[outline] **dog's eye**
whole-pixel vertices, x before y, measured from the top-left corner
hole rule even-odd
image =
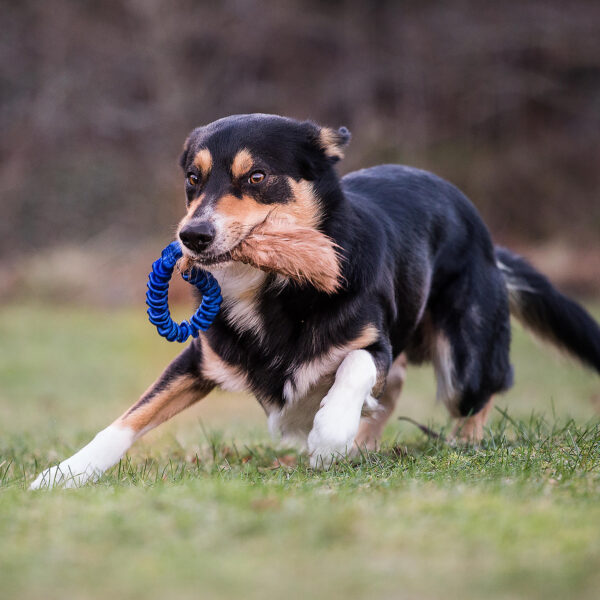
[[[198,176],[192,173],[188,173],[187,177],[187,181],[191,187],[197,185],[198,181],[199,181]]]
[[[249,176],[248,181],[248,183],[253,184],[258,184],[262,182],[265,178],[265,173],[261,171],[255,171]]]

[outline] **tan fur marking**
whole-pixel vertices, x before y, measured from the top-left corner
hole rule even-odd
[[[341,346],[334,346],[326,352],[303,364],[295,370],[292,377],[284,384],[284,394],[289,401],[303,397],[314,385],[319,384],[323,378],[332,377],[345,357],[352,351],[362,349],[374,343],[379,337],[379,333],[375,325],[366,325],[358,337]]]
[[[147,401],[143,402],[143,398],[152,392],[152,386],[144,395],[140,401],[120,417],[116,422],[121,426],[129,427],[137,432],[154,427],[170,418],[188,406],[201,399],[205,394],[198,390],[196,378],[187,375],[181,376],[169,383],[167,387],[149,398]]]
[[[204,199],[204,194],[199,196],[199,197],[192,201],[188,207],[186,217],[182,221],[179,227],[180,230],[185,220],[191,218],[202,203]]]
[[[205,148],[198,151],[194,158],[193,163],[200,171],[204,178],[211,172],[213,164],[212,156],[209,150]]]
[[[232,162],[231,169],[232,174],[234,178],[240,178],[248,173],[251,169],[254,163],[254,159],[248,149],[244,148],[238,151],[234,158]]]
[[[319,136],[319,140],[322,148],[327,156],[334,158],[342,159],[345,156],[340,142],[340,135],[336,130],[325,127],[321,129]]]
[[[250,227],[264,221],[272,208],[268,205],[259,203],[250,196],[244,194],[241,199],[227,193],[218,200],[216,207],[216,212],[228,220],[234,226],[239,226]]]
[[[248,383],[246,377],[241,369],[229,364],[219,357],[215,351],[210,346],[205,336],[200,336],[202,349],[202,372],[203,376],[217,384],[224,389],[230,391],[246,391],[248,388]]]
[[[351,350],[355,350],[362,349],[374,343],[379,337],[379,333],[378,328],[371,324],[364,327],[359,336],[350,342],[348,346]]]
[[[459,398],[459,394],[454,382],[454,367],[452,355],[452,349],[448,338],[441,332],[437,332],[434,337],[432,351],[432,356],[437,383],[437,399],[442,401],[452,416],[459,416],[457,401]]]
[[[457,439],[464,443],[480,443],[483,438],[484,432],[484,427],[495,400],[491,398],[478,413],[469,417],[457,419],[456,423],[450,436],[450,439]]]
[[[321,221],[322,211],[319,201],[315,195],[314,189],[312,184],[305,180],[297,181],[288,176],[287,182],[292,192],[293,197],[293,201],[284,204],[276,205],[270,216],[276,220],[288,220],[292,223],[302,226],[316,228]]]

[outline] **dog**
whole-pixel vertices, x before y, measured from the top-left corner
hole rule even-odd
[[[275,115],[253,114],[227,117],[194,130],[186,140],[180,162],[185,178],[186,212],[176,232],[184,251],[181,269],[200,267],[210,270],[222,286],[223,306],[210,329],[191,342],[135,404],[75,455],[40,474],[30,487],[75,486],[95,479],[119,461],[136,439],[207,395],[215,387],[253,393],[266,413],[270,431],[299,443],[307,450],[312,468],[327,467],[337,458],[359,450],[377,450],[384,425],[391,415],[403,383],[406,363],[432,362],[437,380],[437,396],[457,422],[456,435],[468,442],[479,442],[494,396],[510,388],[514,374],[509,359],[511,313],[533,331],[600,372],[600,327],[583,308],[557,291],[546,278],[516,254],[493,245],[490,234],[471,202],[454,186],[431,173],[405,166],[383,165],[352,172],[340,179],[334,169],[351,137],[347,128],[334,129]]]

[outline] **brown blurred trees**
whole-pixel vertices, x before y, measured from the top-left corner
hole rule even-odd
[[[430,169],[458,184],[476,203],[498,238],[538,241],[554,236],[580,240],[600,240],[600,3],[594,0],[552,1],[514,0],[504,2],[286,1],[231,0],[208,2],[153,0],[66,1],[2,0],[0,143],[0,252],[40,248],[60,241],[84,241],[109,232],[132,241],[167,228],[177,220],[182,204],[181,177],[175,164],[184,138],[192,127],[235,112],[272,112],[349,127],[355,135],[342,171],[386,161],[403,162]]]

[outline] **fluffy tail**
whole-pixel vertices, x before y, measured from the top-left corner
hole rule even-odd
[[[537,271],[522,258],[498,246],[495,250],[497,263],[504,277],[509,293],[510,312],[525,326],[537,334],[573,355],[586,365],[600,373],[600,327],[592,317],[579,305],[559,292],[546,277]]]

